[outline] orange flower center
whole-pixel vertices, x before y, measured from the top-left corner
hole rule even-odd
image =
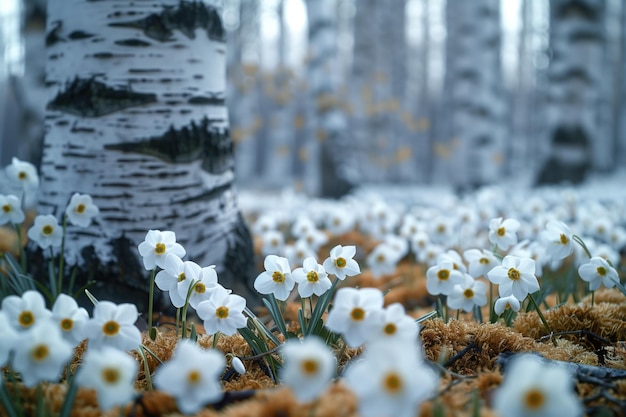
[[[279,271],[274,271],[272,275],[272,278],[274,282],[279,283],[284,283],[285,279],[285,277],[283,273]]]
[[[161,255],[166,252],[166,248],[165,244],[161,243],[157,243],[155,247],[155,253],[159,255]]]
[[[51,225],[45,225],[42,229],[42,233],[45,235],[50,235],[53,233],[54,229]]]
[[[395,372],[389,372],[383,379],[383,388],[388,392],[392,394],[396,394],[400,392],[403,388],[403,381],[400,375]]]
[[[347,263],[345,259],[341,257],[338,257],[335,261],[335,263],[336,267],[341,268],[345,267]]]
[[[84,213],[86,208],[86,206],[85,205],[81,203],[82,204],[77,205],[75,211],[80,214]]]
[[[36,361],[41,361],[46,359],[49,355],[49,350],[46,344],[39,344],[32,349],[31,354],[32,358]]]
[[[564,234],[560,234],[560,240],[561,244],[567,244],[569,242],[569,238]]]
[[[507,273],[510,280],[516,281],[520,279],[520,271],[514,268],[509,268],[508,272]]]
[[[72,330],[73,326],[73,320],[69,318],[65,318],[60,322],[60,326],[63,331],[68,331]]]
[[[471,289],[469,288],[464,290],[463,294],[465,298],[470,299],[474,297],[474,291]]]
[[[598,267],[597,268],[597,274],[600,276],[606,276],[607,272],[606,268],[600,266]]]
[[[319,366],[318,362],[312,359],[306,359],[301,362],[301,369],[304,374],[310,376],[315,374],[318,372]]]
[[[503,227],[499,227],[501,228],[498,228],[496,232],[498,236],[502,237],[503,236],[506,234],[506,229]]]
[[[537,410],[543,405],[545,401],[545,397],[543,392],[536,388],[532,388],[526,392],[524,398],[524,402],[527,409],[533,410]]]
[[[103,332],[106,336],[114,336],[119,332],[120,326],[117,322],[112,320],[105,323],[102,328]]]
[[[311,271],[309,272],[308,272],[306,277],[308,282],[314,283],[319,281],[319,277],[316,271]]]
[[[362,308],[358,307],[356,307],[352,310],[351,314],[351,318],[355,321],[362,321],[365,317],[365,312]]]
[[[228,317],[229,315],[229,311],[228,307],[225,306],[221,306],[216,309],[216,316],[220,319],[224,319]]]
[[[119,380],[121,376],[119,370],[115,368],[109,367],[102,369],[101,373],[102,379],[105,383],[110,384],[114,384],[119,381]]]
[[[35,320],[35,318],[34,314],[30,311],[24,311],[19,315],[18,320],[19,324],[23,327],[29,327],[34,324]]]
[[[437,274],[438,279],[442,281],[445,281],[449,279],[450,273],[448,270],[444,269],[440,270],[439,270]]]
[[[397,326],[396,325],[392,323],[387,323],[389,324],[386,324],[383,330],[385,334],[390,335],[391,335],[395,334],[397,330]]]

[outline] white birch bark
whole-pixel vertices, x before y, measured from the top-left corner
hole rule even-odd
[[[449,0],[447,4],[447,27],[448,31],[446,79],[449,104],[447,111],[451,129],[450,142],[447,150],[450,154],[448,171],[451,182],[457,188],[473,187],[498,181],[501,175],[506,128],[505,105],[501,88],[499,0],[477,0],[473,1]]]
[[[336,0],[307,0],[307,6],[309,29],[309,48],[308,77],[310,93],[314,102],[315,112],[312,116],[313,129],[315,136],[310,143],[310,148],[317,147],[319,141],[319,161],[321,168],[320,195],[326,197],[340,197],[348,192],[356,182],[358,175],[355,156],[347,123],[339,93],[341,87],[340,68],[337,51]]]
[[[187,250],[187,258],[203,265],[216,264],[221,281],[236,292],[246,296],[252,255],[249,236],[236,205],[232,145],[228,130],[228,116],[224,102],[225,86],[225,45],[219,5],[215,2],[141,1],[104,0],[95,2],[76,0],[49,0],[49,39],[52,33],[56,39],[47,50],[47,82],[50,94],[47,113],[40,202],[40,210],[61,216],[73,192],[89,193],[101,211],[94,224],[86,229],[69,228],[66,243],[66,256],[69,262],[81,265],[94,260],[107,267],[138,255],[136,247],[150,229],[172,230]],[[121,276],[116,283],[141,293],[147,291],[147,272],[134,270],[140,277]],[[97,289],[104,291],[117,277],[111,277]],[[130,295],[117,293],[118,298]],[[135,265],[129,261],[129,270]]]
[[[606,4],[603,0],[591,1],[555,0],[550,3],[550,44],[553,52],[548,74],[549,82],[547,93],[547,134],[542,151],[544,162],[537,179],[539,183],[578,182],[583,180],[590,167],[600,171],[613,164],[613,148],[610,135],[601,135],[599,112],[603,93],[602,82],[605,72],[603,65],[604,34],[603,30],[604,16]]]

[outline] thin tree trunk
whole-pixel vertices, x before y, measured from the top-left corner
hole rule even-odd
[[[101,211],[94,224],[86,229],[69,228],[65,247],[67,260],[81,268],[83,276],[97,279],[95,294],[103,298],[134,302],[144,309],[148,285],[148,274],[141,265],[137,248],[149,229],[172,230],[187,250],[187,258],[203,265],[216,264],[220,282],[237,293],[249,297],[253,293],[249,280],[253,279],[251,238],[236,205],[233,150],[225,104],[225,34],[220,20],[220,4],[155,0],[142,2],[106,0],[95,2],[75,0],[51,0],[48,9],[48,64],[47,81],[50,91],[47,115],[40,201],[40,210],[61,216],[73,192],[89,193]]]

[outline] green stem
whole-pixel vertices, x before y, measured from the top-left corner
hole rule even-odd
[[[528,297],[533,306],[537,312],[549,336],[553,333],[547,321],[536,302],[533,296],[529,292]],[[556,340],[552,339],[554,345],[556,346]]]
[[[62,235],[61,247],[59,263],[58,278],[57,282],[58,294],[61,294],[62,290],[64,270],[64,255],[65,241],[67,225],[67,215],[63,216]]]
[[[217,348],[217,343],[220,335],[220,331],[218,331],[214,334],[212,344],[212,348],[215,349]]]
[[[188,309],[190,297],[194,288],[196,281],[192,281],[188,289],[185,300],[185,303],[183,307],[182,316],[182,337],[186,339],[187,317]]]
[[[156,270],[156,266],[152,271],[150,276],[149,289],[148,315],[147,319],[148,325],[148,330],[151,338],[152,336],[153,303],[154,295],[154,285]],[[151,339],[154,340],[156,339]]]
[[[490,280],[489,289],[489,317],[490,323],[495,323],[498,319],[497,315],[495,314],[493,298],[493,284]]]
[[[592,256],[589,250],[586,245],[580,237],[576,235],[574,235],[573,234],[572,239],[581,246],[589,258],[592,258]]]
[[[19,417],[14,403],[12,402],[10,393],[7,390],[3,380],[0,384],[0,403],[3,407],[8,416],[9,417]]]
[[[21,266],[22,273],[25,274],[27,273],[26,266],[27,265],[26,252],[23,247],[22,244],[22,235],[21,226],[17,224],[14,224],[16,230],[17,236],[17,240]]]
[[[59,417],[69,417],[78,391],[78,385],[74,382],[74,378],[70,378],[69,385],[65,397],[61,410]]]
[[[591,305],[593,308],[594,304],[595,296],[595,291],[591,291]]]

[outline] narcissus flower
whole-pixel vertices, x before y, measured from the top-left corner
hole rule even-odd
[[[35,325],[30,329],[19,334],[16,343],[12,365],[13,369],[21,374],[24,385],[31,388],[42,381],[48,381],[57,382],[64,366],[71,357],[74,348],[61,335],[57,327],[48,325],[46,320]]]
[[[493,407],[499,416],[516,417],[541,417],[566,416],[576,417],[583,415],[583,408],[579,399],[574,390],[572,373],[560,365],[555,365],[544,361],[534,354],[520,354],[511,360],[505,371],[504,381],[496,391],[493,400]]]
[[[21,208],[20,200],[16,196],[12,195],[0,195],[0,225],[7,224],[5,223],[19,224],[23,222],[25,218],[25,214]]]
[[[591,258],[588,262],[580,266],[578,270],[579,275],[584,281],[589,282],[589,291],[595,291],[603,285],[607,288],[611,288],[615,286],[615,284],[619,282],[619,276],[615,268],[612,267],[604,258],[597,256]]]
[[[528,294],[539,290],[539,284],[535,274],[535,261],[530,258],[521,258],[507,254],[502,261],[502,264],[493,268],[488,274],[488,279],[492,282],[499,285],[498,289],[500,297],[505,297],[509,295],[513,295],[520,301],[524,300]]]
[[[338,279],[343,280],[347,276],[353,276],[357,275],[361,272],[358,263],[353,259],[356,253],[356,246],[347,246],[337,245],[330,250],[330,255],[323,263],[324,269],[330,274],[334,274]]]
[[[520,302],[517,298],[511,295],[505,297],[501,297],[496,300],[494,304],[494,309],[495,313],[499,316],[504,313],[505,310],[510,308],[512,311],[517,312],[519,311],[521,306]]]
[[[88,349],[76,376],[76,382],[80,387],[95,389],[99,407],[102,411],[107,411],[116,406],[121,406],[130,402],[134,396],[134,382],[137,376],[138,364],[136,360],[127,353],[111,347],[105,346],[98,350]]]
[[[6,296],[2,301],[2,310],[5,314],[10,324],[17,330],[26,330],[43,321],[49,319],[52,313],[46,308],[44,298],[38,291],[30,290],[20,296],[12,295]]]
[[[2,334],[2,337],[0,337],[0,367],[4,366],[8,359],[10,354],[16,346],[18,333],[14,328],[9,322],[9,320],[4,312],[0,310],[0,330]]]
[[[200,302],[210,299],[214,290],[219,286],[218,281],[217,273],[215,269],[215,265],[201,268],[199,273],[196,278],[189,283],[193,286],[190,293],[189,304],[195,309]],[[184,287],[179,287],[179,292],[183,291]],[[185,290],[185,294],[180,294],[186,296],[188,286]]]
[[[75,346],[85,338],[83,332],[83,327],[90,318],[86,310],[78,305],[75,299],[66,294],[59,294],[53,306],[51,320],[57,324],[64,338],[70,342]]]
[[[500,262],[493,253],[487,250],[469,249],[462,254],[469,264],[468,271],[471,276],[475,278],[482,276],[486,277],[488,272],[494,267],[500,264]]]
[[[284,364],[280,371],[280,380],[292,390],[299,402],[308,402],[314,400],[327,388],[336,370],[336,360],[326,344],[321,340],[314,336],[308,337],[301,341],[297,339],[290,339],[280,347],[280,351],[284,359]]]
[[[138,245],[138,250],[142,258],[144,266],[146,270],[152,270],[157,266],[161,268],[165,268],[165,261],[168,253],[172,253],[181,258],[185,257],[186,252],[182,245],[176,242],[176,234],[172,231],[149,230],[146,235],[145,240]]]
[[[75,193],[72,197],[66,209],[65,213],[69,222],[74,225],[85,228],[89,226],[94,217],[99,214],[99,208],[94,204],[90,195]]]
[[[326,325],[330,330],[337,333],[341,333],[344,340],[350,347],[357,347],[364,343],[376,328],[375,311],[383,309],[383,295],[381,291],[375,288],[367,288],[357,289],[350,287],[342,287],[336,293],[332,309],[328,314]]]
[[[264,262],[265,271],[258,275],[254,282],[254,287],[260,294],[274,294],[277,300],[285,301],[289,296],[295,284],[288,261],[286,258],[275,255],[266,255]]]
[[[406,343],[392,343],[390,344],[375,344],[366,349],[363,359],[354,361],[349,365],[345,373],[345,381],[348,387],[356,394],[359,403],[358,407],[360,415],[364,417],[393,416],[398,417],[414,417],[420,404],[432,394],[438,385],[438,377],[432,369],[424,364],[414,348],[407,348]]]
[[[25,190],[35,190],[39,185],[39,178],[35,166],[29,162],[23,161],[15,157],[12,158],[12,163],[5,168],[5,171],[8,177],[13,183],[18,184]]]
[[[51,246],[56,247],[61,246],[63,235],[62,227],[60,227],[56,218],[54,215],[49,214],[47,215],[40,215],[36,216],[33,226],[27,232],[28,237],[38,245],[41,249],[45,249]]]
[[[305,298],[310,297],[314,294],[320,296],[326,292],[332,285],[330,280],[323,266],[317,263],[314,257],[310,257],[304,260],[303,267],[295,269],[292,273],[293,278],[296,283],[298,283],[298,292],[301,298]]]
[[[160,290],[164,291],[168,291],[169,296],[174,307],[179,308],[185,304],[187,291],[192,280],[197,280],[202,268],[194,262],[190,261],[183,261],[180,257],[173,253],[168,253],[165,258],[163,269],[156,274],[155,283]]]
[[[376,319],[376,329],[369,337],[367,344],[380,342],[385,343],[394,343],[400,341],[404,341],[413,343],[417,340],[419,327],[414,318],[407,315],[402,304],[398,303],[393,303],[383,309],[374,312]]]
[[[573,252],[572,231],[565,223],[555,220],[551,220],[546,224],[546,229],[541,233],[541,237],[545,245],[545,250],[550,257],[554,260],[561,260],[569,256]]]
[[[464,278],[462,272],[454,268],[454,265],[452,261],[448,260],[429,267],[427,271],[427,289],[430,295],[435,295],[442,294],[447,295],[451,293],[455,285],[463,283]]]
[[[472,278],[469,274],[465,274],[463,282],[454,286],[452,292],[448,295],[447,302],[448,306],[452,309],[460,309],[466,312],[471,312],[475,306],[482,306],[486,305],[487,301],[486,295],[487,287],[484,282]]]
[[[225,358],[219,351],[211,349],[204,349],[191,341],[182,339],[178,342],[171,359],[159,367],[154,376],[155,386],[160,390],[173,396],[180,411],[186,414],[195,414],[206,404],[217,402],[223,397],[223,391],[219,379],[226,366]]]
[[[491,220],[489,224],[489,241],[500,249],[502,250],[506,250],[517,243],[518,239],[516,234],[521,225],[516,219],[508,219],[504,220],[500,217]]]
[[[226,335],[231,335],[236,333],[237,329],[245,327],[247,322],[243,312],[246,306],[246,301],[243,297],[231,293],[226,289],[221,286],[217,286],[213,291],[210,299],[199,303],[196,309],[197,314],[204,322],[204,327],[208,335],[212,335],[218,332],[218,331]]]
[[[100,301],[95,306],[93,312],[93,318],[86,323],[84,327],[84,334],[89,340],[89,349],[98,349],[104,346],[110,346],[124,351],[133,350],[139,347],[141,343],[141,333],[135,325],[138,315],[137,307],[133,304],[127,303],[123,303],[118,305],[109,301]]]

